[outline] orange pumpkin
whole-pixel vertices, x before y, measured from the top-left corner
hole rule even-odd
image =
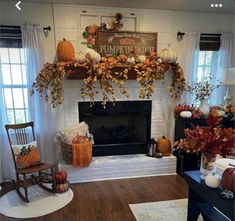
[[[158,150],[161,154],[162,153],[163,156],[169,156],[171,153],[171,143],[169,139],[167,139],[164,135],[162,138],[158,139],[157,144],[158,142]]]
[[[150,57],[153,57],[157,54],[153,51],[150,52]]]
[[[235,168],[227,168],[223,173],[221,183],[222,188],[225,189],[230,190],[234,192],[235,192]]]
[[[181,112],[182,110],[183,112],[183,106],[179,104],[180,105],[175,106],[174,111],[174,115],[176,116],[180,114]]]
[[[57,55],[58,61],[62,61],[66,62],[70,60],[75,59],[75,53],[74,48],[71,42],[66,40],[64,37],[63,40],[58,43],[57,48]]]
[[[107,62],[107,58],[106,57],[102,57],[101,60],[101,62],[106,63]]]
[[[111,56],[107,58],[108,63],[113,63],[115,60],[115,58]]]
[[[144,64],[149,65],[150,64],[150,60],[151,59],[147,58],[144,63]]]
[[[97,26],[95,25],[90,25],[88,29],[88,33],[92,35],[96,34],[97,28]]]
[[[119,56],[119,60],[122,62],[126,62],[127,60],[127,56],[124,54],[120,54]]]
[[[79,144],[89,142],[89,139],[85,136],[77,136],[73,138],[72,143],[75,144]]]

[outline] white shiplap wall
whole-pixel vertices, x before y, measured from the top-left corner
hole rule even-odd
[[[94,24],[100,25],[102,21],[105,22],[118,12],[122,13],[124,17],[123,21],[125,30],[136,31],[158,32],[158,39],[157,50],[167,47],[171,43],[172,21],[172,12],[170,11],[125,9],[119,8],[98,8],[73,5],[63,5],[55,4],[53,8],[54,10],[55,34],[56,40],[56,44],[64,37],[72,42],[75,48],[76,54],[85,47],[85,42],[82,38],[82,32],[87,25]],[[80,94],[80,90],[82,81],[78,81],[64,80],[64,94],[65,100],[64,104],[65,126],[66,127],[72,126],[79,121],[78,116],[78,101],[82,101]],[[166,128],[164,125],[164,106],[167,102],[162,100],[164,96],[162,95],[166,93],[166,86],[158,82],[155,84],[156,88],[152,98],[152,115],[151,136],[157,138],[166,133]],[[139,84],[135,81],[130,80],[125,84],[130,96],[128,99],[118,93],[118,88],[115,88],[117,96],[117,100],[139,100]],[[98,96],[96,100],[101,100]]]

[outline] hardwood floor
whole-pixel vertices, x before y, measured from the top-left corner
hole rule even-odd
[[[74,198],[67,206],[51,214],[38,218],[24,220],[36,221],[136,221],[128,205],[129,204],[178,199],[187,197],[187,184],[182,177],[175,175],[169,176],[162,176],[114,180],[102,181],[70,185],[74,193]],[[0,215],[0,221],[7,221],[11,220],[18,221],[23,219],[13,219]],[[6,188],[10,189],[9,185],[4,187],[5,191]]]

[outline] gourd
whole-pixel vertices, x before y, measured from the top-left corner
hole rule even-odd
[[[180,114],[181,117],[184,118],[188,118],[192,117],[192,113],[189,111],[182,111]]]
[[[162,61],[165,62],[172,63],[176,62],[177,58],[176,53],[171,49],[162,49],[159,53],[159,55]]]
[[[171,153],[171,143],[169,139],[167,139],[164,135],[162,138],[158,139],[158,149],[160,153],[162,153],[163,156],[169,156]]]
[[[225,170],[222,175],[221,185],[223,189],[225,189],[235,192],[235,168],[229,168],[225,169]]]
[[[214,188],[218,188],[220,186],[220,182],[221,178],[218,174],[212,173],[208,174],[205,178],[205,184],[209,187]]]
[[[75,53],[74,48],[71,42],[66,40],[64,37],[63,40],[58,43],[57,48],[57,55],[58,61],[62,61],[66,62],[70,60],[75,59]]]

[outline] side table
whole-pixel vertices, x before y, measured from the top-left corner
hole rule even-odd
[[[230,220],[235,221],[234,212],[234,200],[226,200],[220,197],[220,188],[214,189],[207,187],[204,181],[200,179],[200,171],[189,171],[184,174],[185,179],[188,184],[189,188],[188,201],[188,206],[187,221],[196,221],[200,213],[202,214],[204,221],[226,221]]]

